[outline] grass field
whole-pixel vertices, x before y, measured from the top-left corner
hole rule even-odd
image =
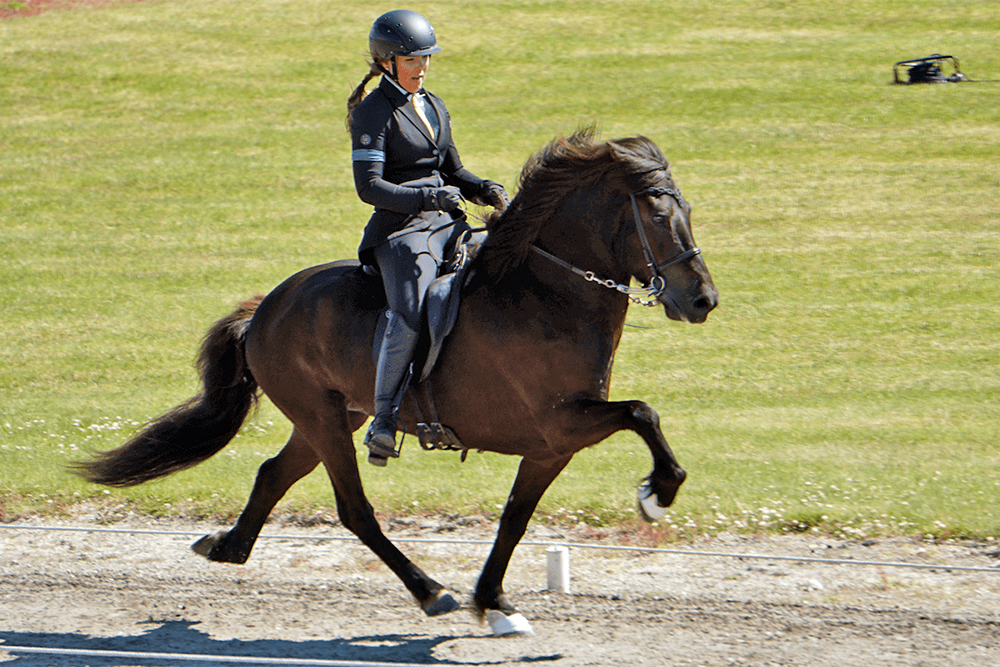
[[[475,173],[513,187],[524,160],[552,137],[594,123],[605,138],[641,134],[654,138],[674,164],[675,178],[694,207],[693,228],[721,294],[721,306],[703,326],[667,322],[661,311],[633,308],[617,360],[613,397],[645,399],[660,412],[664,431],[690,478],[660,530],[665,538],[717,531],[821,530],[846,535],[1000,536],[1000,204],[1000,83],[892,86],[892,63],[933,53],[954,54],[971,79],[1000,79],[1000,17],[992,0],[949,5],[922,0],[644,2],[637,0],[468,3],[457,1],[423,2],[444,49],[432,65],[427,87],[447,100],[465,163]],[[243,506],[257,466],[284,443],[289,425],[267,402],[229,448],[201,467],[133,490],[107,492],[66,475],[65,465],[89,449],[117,447],[134,427],[190,396],[197,388],[192,360],[206,327],[248,295],[265,292],[299,268],[354,254],[368,210],[353,193],[343,101],[366,71],[367,29],[387,3],[155,0],[53,11],[0,23],[0,520],[94,500],[156,514],[183,512],[229,519]],[[492,455],[423,454],[410,442],[401,460],[382,471],[363,466],[366,488],[378,510],[494,513],[505,500],[517,461]],[[632,520],[635,484],[651,468],[648,453],[635,435],[620,434],[578,456],[544,499],[541,513],[555,520],[603,524]],[[326,513],[334,502],[325,477],[316,472],[289,493],[283,512]]]

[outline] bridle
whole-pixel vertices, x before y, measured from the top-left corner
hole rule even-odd
[[[599,278],[591,271],[584,271],[534,245],[530,246],[535,252],[590,282],[594,282],[627,295],[630,301],[648,307],[657,306],[661,297],[666,298],[678,313],[680,309],[666,292],[667,284],[662,272],[674,265],[687,261],[700,254],[701,250],[695,247],[685,251],[662,263],[657,264],[638,207],[637,196],[646,196],[657,197],[669,194],[683,209],[685,201],[678,191],[668,188],[651,188],[640,192],[629,194],[636,228],[639,236],[647,266],[650,271],[651,277],[647,284],[640,288],[636,288],[618,283],[612,280]]]

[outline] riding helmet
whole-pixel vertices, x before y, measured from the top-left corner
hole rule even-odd
[[[377,61],[389,61],[396,56],[423,56],[440,52],[441,48],[437,44],[435,34],[431,25],[422,15],[410,10],[395,10],[384,14],[375,21],[369,34],[369,46],[372,57]]]

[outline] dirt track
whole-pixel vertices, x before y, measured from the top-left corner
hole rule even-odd
[[[909,540],[882,541],[867,545],[810,537],[720,538],[688,548],[712,551],[993,568],[997,573],[930,570],[666,554],[639,554],[571,549],[572,593],[546,592],[545,547],[520,546],[506,580],[506,590],[535,628],[535,637],[497,638],[467,610],[428,620],[394,577],[359,544],[337,539],[346,533],[335,527],[291,528],[267,526],[265,533],[295,536],[300,539],[260,541],[247,566],[211,564],[189,551],[190,536],[31,531],[0,527],[0,642],[12,645],[78,649],[455,665],[781,665],[840,666],[1000,665],[1000,572],[997,545],[931,545]],[[466,601],[489,547],[480,545],[400,543],[422,567]],[[409,525],[393,524],[390,537],[491,540],[493,525],[454,526],[440,520],[423,520]],[[20,666],[166,664],[172,662],[12,653],[0,650],[0,663]],[[112,528],[209,533],[217,526],[131,520]],[[571,540],[573,533],[541,527],[528,540]],[[78,520],[61,525],[101,527]]]

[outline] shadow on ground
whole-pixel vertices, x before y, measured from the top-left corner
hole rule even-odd
[[[466,638],[458,635],[376,635],[361,637],[304,641],[276,640],[217,640],[197,629],[198,622],[181,621],[149,621],[139,625],[154,624],[153,628],[134,636],[98,637],[72,633],[0,632],[0,651],[8,651],[7,657],[0,657],[0,664],[12,667],[51,667],[86,664],[90,667],[113,667],[182,664],[188,667],[201,667],[243,664],[268,664],[269,658],[283,663],[327,661],[331,664],[354,661],[366,664],[462,665],[467,663],[439,659],[434,656],[435,648],[446,642]],[[40,649],[45,651],[17,652],[16,646]],[[559,660],[560,655],[530,661]],[[149,657],[134,655],[138,653],[159,654]],[[120,652],[127,655],[108,655]]]

